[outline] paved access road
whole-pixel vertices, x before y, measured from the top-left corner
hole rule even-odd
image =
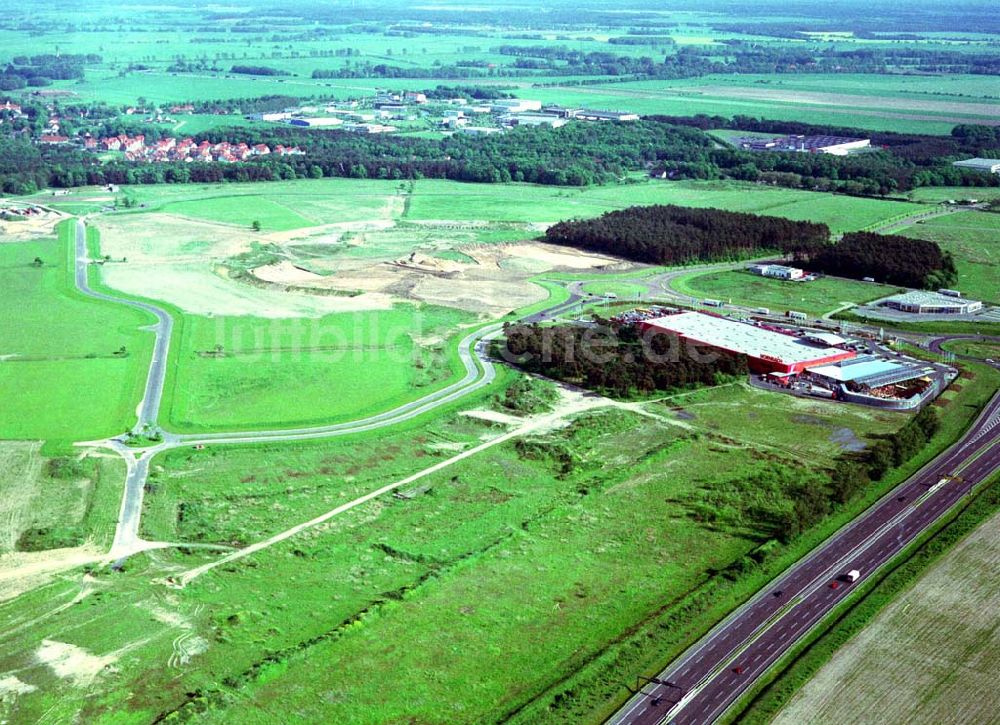
[[[160,405],[166,372],[166,367],[173,322],[169,314],[164,310],[152,304],[110,295],[94,290],[89,286],[88,273],[90,261],[86,241],[86,227],[83,220],[78,219],[76,223],[75,262],[75,283],[80,292],[90,297],[125,305],[147,312],[155,316],[157,322],[149,328],[156,336],[143,399],[137,409],[137,423],[134,430],[139,431],[147,426],[155,426]]]
[[[999,392],[959,441],[845,527],[715,627],[631,699],[608,722],[614,725],[644,725],[665,722],[681,725],[714,722],[745,690],[856,587],[956,504],[978,484],[1000,470],[1000,396]],[[855,585],[837,579],[852,569],[860,570],[861,578]]]
[[[118,524],[109,558],[119,560],[142,548],[144,543],[139,535],[143,498],[150,459],[160,452],[183,445],[214,444],[233,444],[335,437],[394,425],[450,403],[492,383],[497,371],[485,351],[489,341],[503,327],[499,323],[475,330],[460,341],[458,351],[465,372],[460,380],[417,399],[387,411],[360,419],[330,425],[305,428],[180,435],[160,430],[157,422],[166,372],[166,367],[173,322],[168,312],[152,304],[107,294],[92,289],[88,282],[89,257],[86,241],[86,227],[83,220],[77,220],[75,248],[75,283],[80,292],[90,297],[139,309],[154,315],[157,322],[149,328],[156,336],[143,399],[137,409],[137,422],[133,430],[139,433],[147,428],[159,432],[164,440],[157,445],[142,449],[131,448],[120,438],[88,442],[93,445],[101,445],[118,453],[126,462],[126,477]],[[532,321],[542,320],[570,309],[581,300],[582,294],[571,292],[568,299],[528,318]]]

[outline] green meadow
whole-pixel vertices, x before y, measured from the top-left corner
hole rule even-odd
[[[163,421],[172,429],[187,431],[278,428],[331,423],[379,412],[418,397],[449,381],[462,370],[454,350],[456,328],[474,321],[472,317],[450,308],[398,305],[393,310],[335,314],[316,319],[182,316],[175,335],[178,345],[173,355],[165,393],[166,415]]]
[[[1000,214],[975,211],[964,211],[953,214],[921,221],[913,225],[898,230],[897,234],[936,242],[954,255],[959,276],[957,286],[969,298],[1000,302]],[[973,188],[969,194],[979,192]]]
[[[799,311],[817,317],[835,310],[846,303],[860,304],[893,294],[900,288],[845,279],[825,277],[809,282],[787,281],[761,277],[745,270],[716,272],[694,272],[675,279],[671,284],[677,291],[699,298],[719,299],[741,305],[769,308],[772,312]]]
[[[71,222],[60,225],[58,239],[0,244],[0,299],[8,313],[9,324],[0,326],[0,400],[0,438],[41,439],[62,443],[117,434],[135,423],[134,409],[141,399],[152,342],[152,334],[138,329],[153,322],[145,313],[85,297],[76,291],[72,281],[73,229]],[[42,267],[33,265],[36,258],[42,261]]]

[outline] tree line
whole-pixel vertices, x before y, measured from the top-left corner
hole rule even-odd
[[[936,289],[953,285],[957,280],[957,272],[952,255],[942,250],[936,242],[910,238],[897,235],[883,235],[867,232],[853,232],[844,235],[836,244],[825,246],[812,256],[810,264],[813,269],[829,274],[858,279],[870,277],[884,283],[917,288]]]
[[[30,56],[14,56],[11,60],[0,72],[0,91],[16,90],[30,86],[45,86],[50,84],[52,80],[63,80],[84,78],[84,64],[101,62],[101,56],[94,54],[41,54]]]
[[[690,208],[671,205],[655,205],[612,211],[590,220],[562,221],[548,228],[543,239],[549,243],[613,255],[640,262],[661,265],[674,265],[700,261],[718,261],[743,258],[766,252],[806,255],[830,240],[830,229],[823,224],[707,208]]]
[[[496,342],[493,353],[526,371],[607,394],[625,397],[637,392],[669,391],[722,383],[747,374],[746,356],[717,351],[707,354],[692,349],[675,336],[664,333],[640,335],[637,327],[617,325],[596,317],[594,326],[560,325],[542,327],[536,324],[504,324],[504,340]]]
[[[827,516],[839,505],[846,504],[857,496],[873,481],[881,480],[892,468],[901,466],[916,456],[939,430],[940,421],[933,408],[925,407],[896,433],[878,438],[875,443],[859,453],[840,456],[832,469],[828,485],[808,485],[796,491],[792,507],[781,512],[775,521],[775,533],[781,540],[788,542]]]

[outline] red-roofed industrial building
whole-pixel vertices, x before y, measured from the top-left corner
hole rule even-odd
[[[758,373],[800,373],[807,368],[855,358],[856,352],[809,342],[796,336],[777,332],[723,317],[699,312],[684,312],[639,322],[642,331],[652,330],[675,335],[691,343],[713,347],[725,351],[746,355],[751,371]]]

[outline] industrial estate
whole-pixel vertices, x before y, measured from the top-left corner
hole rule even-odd
[[[991,3],[759,3],[738,9],[728,2],[405,3],[400,0],[129,6],[27,0],[0,19],[0,723],[651,723],[984,723],[996,721],[1000,527],[1000,22]]]

